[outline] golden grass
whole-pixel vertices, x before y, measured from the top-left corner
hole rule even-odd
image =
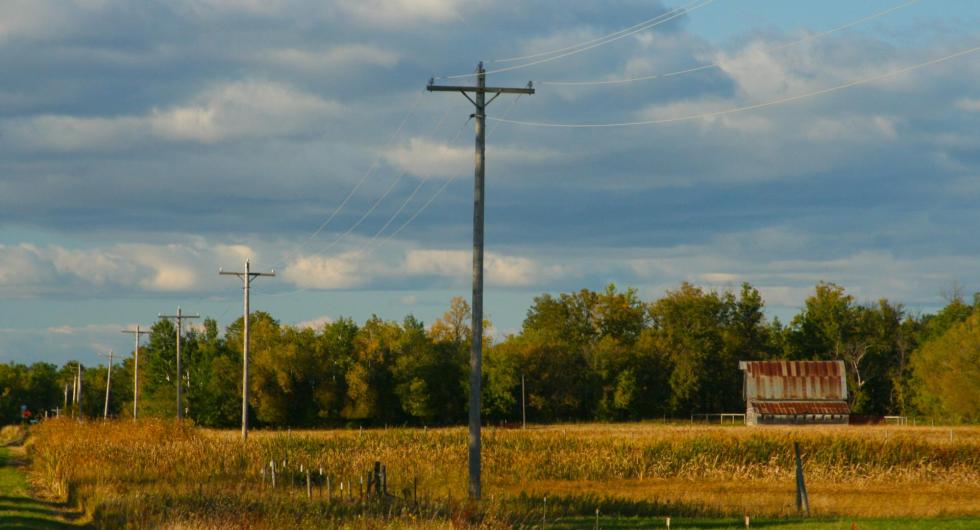
[[[108,525],[169,524],[171,528],[242,528],[301,527],[328,519],[332,525],[428,527],[480,519],[491,526],[519,522],[546,496],[563,513],[587,513],[603,503],[603,513],[717,515],[752,513],[761,516],[781,516],[793,513],[794,485],[793,442],[800,442],[803,449],[812,509],[816,514],[878,517],[897,516],[980,515],[980,428],[882,427],[731,427],[639,424],[621,425],[569,425],[521,430],[486,428],[484,438],[485,498],[492,499],[475,514],[458,502],[465,494],[466,432],[463,428],[255,432],[244,445],[236,431],[205,430],[163,421],[77,423],[68,421],[48,421],[34,429],[32,479],[58,495],[74,492]],[[362,477],[377,459],[388,466],[390,491],[403,500],[385,504],[359,502]],[[354,494],[345,488],[345,500],[329,502],[321,488],[314,488],[314,499],[306,500],[305,471],[312,468],[314,485],[322,468],[337,498],[341,481],[354,486]],[[276,462],[278,489],[270,489],[270,461]]]

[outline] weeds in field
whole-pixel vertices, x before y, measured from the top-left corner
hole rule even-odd
[[[83,423],[64,420],[45,422],[34,429],[31,447],[33,481],[59,496],[77,495],[105,528],[194,525],[198,528],[262,528],[331,525],[428,527],[442,525],[520,526],[537,524],[542,517],[590,514],[599,506],[605,514],[701,516],[727,515],[747,508],[770,515],[787,515],[788,502],[747,493],[754,488],[771,493],[790,489],[794,470],[791,447],[796,440],[804,447],[807,476],[817,492],[826,485],[847,484],[855,488],[883,485],[898,491],[930,490],[939,498],[952,490],[935,489],[937,483],[966,492],[980,490],[980,429],[818,428],[739,429],[695,426],[576,426],[520,430],[486,429],[484,438],[485,502],[476,507],[465,502],[465,429],[406,429],[287,432],[257,432],[244,444],[231,432],[199,430],[189,424],[155,420]],[[386,464],[388,494],[379,499],[365,495],[365,476],[376,460]],[[979,513],[980,500],[956,502],[946,513]],[[879,516],[882,512],[850,503],[849,507]],[[878,504],[888,491],[874,493]]]

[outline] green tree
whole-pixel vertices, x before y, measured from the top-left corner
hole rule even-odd
[[[927,342],[912,355],[913,384],[916,390],[915,405],[925,415],[957,422],[980,422],[980,382],[980,315],[973,314],[964,321],[951,327],[943,334]]]

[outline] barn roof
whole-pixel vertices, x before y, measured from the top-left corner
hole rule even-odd
[[[744,398],[750,400],[827,400],[842,401],[847,399],[847,391],[845,369],[842,361],[740,361],[739,368],[745,372],[744,387]]]

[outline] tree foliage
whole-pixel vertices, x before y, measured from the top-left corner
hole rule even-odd
[[[652,301],[644,302],[635,289],[607,288],[537,296],[528,310],[520,331],[497,342],[484,337],[483,414],[491,422],[512,422],[521,419],[521,381],[525,381],[526,413],[531,422],[687,417],[691,413],[728,412],[742,410],[740,360],[783,359],[844,360],[853,411],[865,414],[922,414],[959,421],[980,421],[976,381],[980,379],[980,325],[977,299],[970,305],[957,295],[936,314],[916,315],[887,300],[861,304],[841,286],[820,282],[788,325],[766,318],[762,294],[748,283],[735,290],[711,290],[685,283]],[[465,300],[454,297],[444,315],[428,326],[411,315],[399,322],[373,317],[360,325],[345,317],[313,329],[284,325],[265,312],[253,312],[250,322],[250,397],[247,409],[255,425],[309,427],[349,424],[457,424],[466,420],[472,313]],[[243,320],[239,318],[221,332],[213,318],[182,334],[182,374],[176,374],[176,330],[172,321],[160,320],[152,328],[140,357],[141,416],[174,417],[177,383],[183,385],[185,416],[202,425],[225,427],[238,425],[241,414]],[[50,364],[0,364],[0,422],[18,421],[21,405],[36,411],[62,409],[79,367],[74,361],[59,368]],[[128,416],[132,409],[133,356],[125,355],[113,368],[109,408],[113,416]],[[90,417],[101,416],[105,402],[106,366],[84,366],[81,412]]]

